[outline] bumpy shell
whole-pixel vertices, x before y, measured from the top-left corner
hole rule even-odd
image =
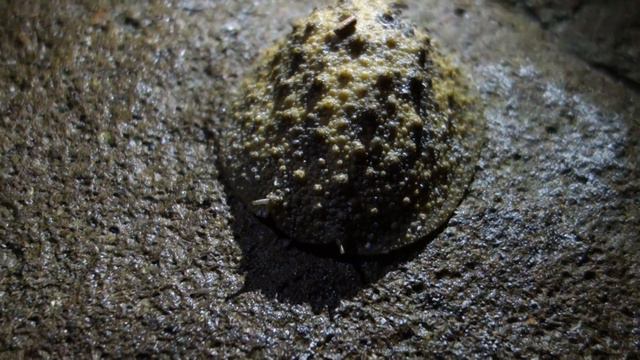
[[[225,177],[232,191],[257,214],[271,218],[276,227],[296,241],[333,247],[347,253],[368,254],[385,253],[424,238],[447,221],[463,197],[474,170],[481,132],[479,116],[468,96],[468,89],[458,71],[449,64],[435,48],[427,35],[398,20],[396,10],[377,1],[352,0],[312,14],[295,25],[292,33],[261,57],[252,73],[248,76],[222,133],[221,154]]]

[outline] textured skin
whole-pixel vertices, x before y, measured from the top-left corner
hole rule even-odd
[[[424,238],[443,224],[451,215],[462,198],[474,171],[481,135],[481,122],[468,97],[468,91],[458,71],[450,65],[434,47],[429,37],[397,18],[397,11],[381,2],[356,0],[334,7],[315,11],[307,18],[295,24],[293,32],[259,59],[254,73],[250,74],[222,134],[222,159],[230,187],[254,212],[271,218],[277,227],[294,240],[305,243],[337,245],[341,252],[365,254],[385,253]]]

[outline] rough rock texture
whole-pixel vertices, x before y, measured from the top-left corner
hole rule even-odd
[[[168,355],[289,356],[321,353],[328,357],[367,355],[416,356],[434,353],[472,357],[501,356],[637,356],[640,351],[640,245],[639,94],[560,50],[531,20],[485,0],[407,1],[413,22],[429,25],[442,45],[468,66],[487,107],[488,138],[472,188],[445,230],[427,244],[392,258],[341,261],[304,252],[279,238],[226,195],[218,179],[212,129],[225,117],[228,95],[260,49],[289,30],[287,21],[310,13],[311,4],[275,0],[250,2],[191,0],[176,2],[101,1],[0,2],[0,357],[33,356]]]
[[[640,85],[640,36],[640,2],[623,0],[606,1],[594,0],[501,0],[507,3],[521,7],[539,21],[542,26],[559,39],[562,46],[603,70],[631,81],[636,87]]]
[[[428,35],[399,18],[399,10],[381,1],[355,0],[316,11],[295,25],[293,31],[262,55],[244,82],[242,89],[220,131],[221,162],[225,183],[255,214],[271,220],[274,226],[293,240],[343,254],[382,254],[424,239],[443,226],[461,201],[473,176],[483,135],[484,116],[464,77],[433,45]]]

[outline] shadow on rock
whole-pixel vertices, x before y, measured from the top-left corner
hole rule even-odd
[[[308,248],[276,234],[272,228],[257,218],[236,198],[230,198],[229,201],[234,220],[232,227],[235,238],[244,254],[240,270],[246,273],[244,286],[236,295],[247,292],[260,291],[267,297],[294,304],[309,304],[316,314],[327,309],[330,313],[337,307],[342,299],[348,299],[354,296],[362,289],[381,278],[387,273],[415,257],[431,239],[427,239],[416,245],[391,254],[373,257],[352,257],[338,256],[332,253],[322,253],[321,249]]]

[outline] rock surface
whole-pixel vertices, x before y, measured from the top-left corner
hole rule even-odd
[[[639,93],[568,54],[527,18],[486,0],[408,1],[410,20],[430,27],[441,45],[468,67],[485,102],[488,138],[472,188],[445,229],[430,242],[392,258],[338,260],[301,250],[270,231],[225,192],[218,179],[214,130],[225,117],[227,100],[258,51],[290,30],[287,22],[308,14],[313,5],[281,0],[252,2],[193,0],[158,2],[62,0],[32,3],[0,2],[0,357],[182,355],[302,357],[321,352],[327,358],[359,355],[420,356],[435,353],[452,356],[620,356],[640,353],[640,246]]]
[[[640,85],[640,40],[640,2],[636,1],[617,0],[611,1],[585,0],[502,0],[506,3],[520,7],[533,16],[546,29],[558,39],[562,47],[569,50],[597,67],[614,75],[631,81],[636,88]]]

